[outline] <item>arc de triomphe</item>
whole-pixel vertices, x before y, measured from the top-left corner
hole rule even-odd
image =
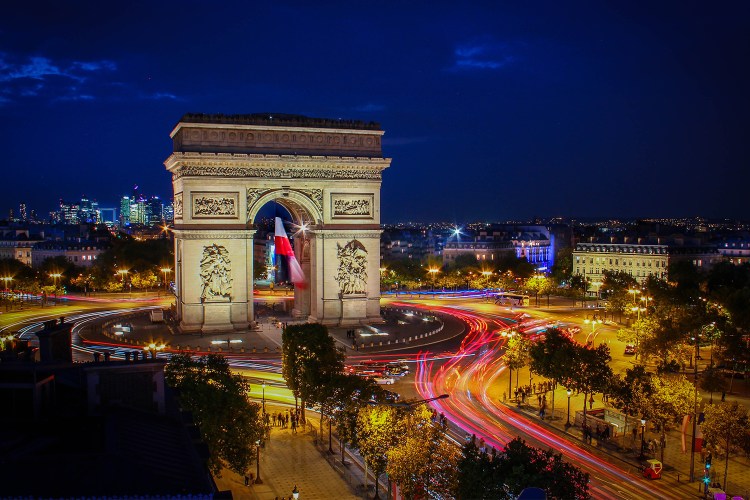
[[[247,328],[254,319],[253,298],[253,252],[254,222],[260,208],[270,201],[278,202],[291,213],[295,223],[307,229],[294,235],[295,252],[307,278],[307,286],[295,288],[295,315],[326,324],[353,324],[379,320],[380,278],[380,189],[383,170],[389,166],[391,160],[382,156],[381,138],[384,133],[376,123],[308,118],[294,115],[188,115],[182,117],[171,133],[174,151],[164,163],[172,175],[174,198],[175,269],[178,319],[182,331],[228,331]]]

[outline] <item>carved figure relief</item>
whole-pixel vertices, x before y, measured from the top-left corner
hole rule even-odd
[[[246,193],[246,197],[247,209],[248,215],[252,210],[255,202],[267,193],[271,191],[270,189],[254,189],[250,188],[252,189],[247,189]]]
[[[192,217],[197,218],[236,218],[238,215],[238,193],[192,193]]]
[[[334,193],[331,195],[332,213],[332,218],[372,218],[373,214],[373,195],[345,194],[338,194]]]
[[[342,295],[359,294],[363,294],[366,292],[367,280],[367,251],[363,244],[357,240],[353,240],[343,246],[337,243],[338,268],[334,279],[338,282]]]
[[[183,218],[183,193],[177,193],[174,197],[174,218]]]
[[[201,299],[205,301],[210,301],[217,298],[229,298],[232,290],[231,263],[228,250],[223,246],[215,244],[203,248],[203,254],[200,263],[200,274],[202,285]]]
[[[319,212],[319,214],[323,212],[323,189],[299,189],[298,191],[306,196],[312,200]]]

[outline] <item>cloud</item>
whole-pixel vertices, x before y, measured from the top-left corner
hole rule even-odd
[[[511,47],[507,44],[489,40],[483,40],[481,41],[474,41],[456,46],[454,50],[454,58],[453,65],[447,69],[451,71],[490,70],[497,70],[505,67],[517,61],[517,56],[511,55]]]
[[[161,92],[156,92],[146,97],[147,99],[158,100],[179,100],[179,97],[171,93]]]
[[[150,93],[145,93],[135,84],[112,80],[118,75],[118,66],[116,62],[106,59],[84,61],[67,59],[54,60],[43,55],[23,56],[0,52],[0,86],[3,97],[0,101],[0,106],[23,102],[33,99],[54,102],[69,101],[87,102],[101,99],[120,100],[124,98],[147,100],[180,100],[175,94],[165,91]],[[117,87],[117,91],[113,93],[113,87]]]
[[[355,111],[360,112],[379,112],[384,110],[385,106],[380,104],[370,103],[366,103],[368,104],[361,105],[354,108]]]

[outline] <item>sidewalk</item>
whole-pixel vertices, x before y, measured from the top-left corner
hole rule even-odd
[[[328,463],[315,447],[310,434],[302,431],[292,435],[291,430],[274,427],[271,431],[271,436],[260,452],[260,476],[263,483],[244,486],[244,478],[229,471],[224,471],[221,478],[215,478],[219,490],[231,490],[235,499],[272,500],[276,498],[291,498],[292,490],[296,484],[301,497],[307,499],[327,499],[331,498],[352,499],[358,498],[349,486]],[[254,464],[251,472],[255,474],[256,469]]]
[[[348,468],[340,465],[340,451],[333,455],[327,455],[327,434],[316,444],[319,421],[317,416],[308,411],[307,425],[293,434],[290,428],[271,427],[270,438],[260,450],[260,477],[264,483],[244,486],[244,477],[224,469],[221,478],[215,478],[218,490],[231,490],[233,497],[238,499],[261,500],[291,499],[292,490],[296,485],[301,497],[306,500],[322,500],[333,499],[352,500],[364,498],[363,494],[358,495],[354,491],[363,491],[360,486],[363,482],[364,474],[360,467],[351,462],[351,456],[347,449]],[[269,413],[283,412],[285,408],[267,405]],[[252,464],[251,472],[256,475],[256,465]],[[337,442],[334,437],[334,449],[338,450]],[[372,477],[368,483],[372,484]]]
[[[547,392],[547,415],[545,420],[540,420],[537,401],[538,392],[531,395],[524,404],[518,405],[511,394],[504,402],[509,408],[545,426],[549,429],[588,450],[606,454],[612,463],[636,470],[645,462],[639,459],[641,442],[640,421],[636,419],[629,419],[629,424],[624,433],[613,435],[607,440],[598,440],[595,434],[590,444],[585,442],[582,428],[574,425],[566,429],[568,396],[565,389],[559,386],[555,392],[555,410],[552,416],[551,393]],[[664,454],[664,478],[693,497],[698,496],[698,486],[703,477],[704,467],[700,452],[694,454],[694,481],[689,483],[692,425],[689,425],[685,437],[686,450],[683,454],[681,447],[682,437],[679,426],[667,432]],[[730,456],[727,480],[727,492],[750,499],[750,459],[740,455]],[[713,454],[711,481],[723,483],[724,465],[723,455]],[[570,423],[575,424],[577,412],[583,411],[584,394],[570,396]],[[497,391],[490,395],[503,403],[503,395],[508,389],[508,371],[498,378]],[[647,424],[644,435],[644,441],[654,440],[658,443],[661,436]],[[738,400],[748,407],[750,403],[745,393],[727,395],[727,401]],[[593,411],[604,408],[619,411],[601,401],[601,394],[596,394]],[[519,372],[519,385],[526,386],[529,382],[529,370],[525,368]],[[646,453],[646,457],[660,459],[661,451],[657,445],[654,453]],[[532,384],[545,379],[534,375]],[[631,431],[634,426],[637,432],[634,440]],[[714,395],[714,402],[719,402],[720,396]],[[515,372],[511,386],[515,389]],[[706,403],[709,398],[706,393],[703,397]],[[742,380],[743,392],[747,385]],[[739,385],[735,385],[735,390],[740,390]]]

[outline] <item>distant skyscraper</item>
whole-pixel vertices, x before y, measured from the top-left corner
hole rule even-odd
[[[162,200],[157,196],[152,196],[147,203],[147,208],[146,213],[147,217],[146,225],[156,225],[161,223],[164,219],[164,206]]]
[[[25,203],[20,203],[19,207],[20,219],[21,221],[26,222],[27,220],[27,208]]]
[[[119,218],[121,228],[130,224],[130,212],[131,202],[130,197],[126,196],[122,196],[120,203],[120,216]]]
[[[80,205],[76,203],[67,203],[61,199],[60,202],[60,213],[62,222],[69,224],[78,224],[80,221]]]
[[[9,222],[13,222],[14,220],[14,213],[13,209],[9,209],[9,219],[8,217]]]
[[[30,222],[38,222],[38,219],[36,211],[33,208],[30,212],[29,219]]]
[[[163,218],[166,223],[173,223],[174,221],[174,209],[173,202],[169,202],[171,203],[164,205],[163,212]]]

